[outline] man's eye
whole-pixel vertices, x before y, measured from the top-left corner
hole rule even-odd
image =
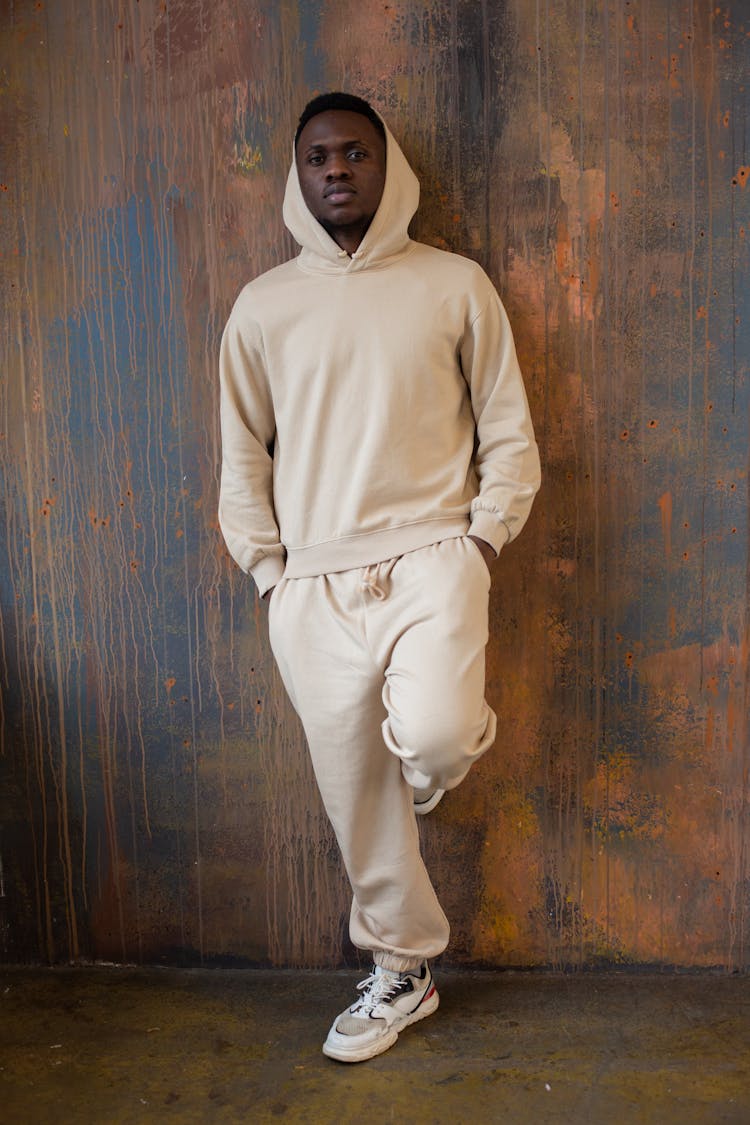
[[[350,160],[358,160],[366,157],[366,153],[361,150],[351,150],[348,155]]]
[[[321,154],[313,154],[308,158],[308,163],[312,165],[318,165],[323,162],[323,158]]]

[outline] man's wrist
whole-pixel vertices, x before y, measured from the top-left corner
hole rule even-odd
[[[470,534],[467,537],[475,543],[483,557],[485,562],[489,567],[496,557],[495,551],[491,544],[476,535]]]

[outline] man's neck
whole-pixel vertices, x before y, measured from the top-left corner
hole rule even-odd
[[[356,253],[363,240],[370,223],[368,222],[364,228],[340,229],[328,229],[327,232],[342,250],[343,250],[351,257]]]

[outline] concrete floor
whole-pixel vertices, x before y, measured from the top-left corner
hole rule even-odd
[[[347,1065],[326,1060],[319,1047],[333,1016],[353,999],[358,973],[147,969],[94,967],[47,970],[20,968],[0,970],[0,1120],[14,1123],[249,1122],[351,1123],[357,1121],[411,1123],[625,1123],[750,1123],[750,978],[708,974],[618,974],[477,973],[436,971],[442,1005],[436,1014],[402,1033],[393,1050],[365,1064]]]

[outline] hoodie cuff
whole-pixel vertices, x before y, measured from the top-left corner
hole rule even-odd
[[[276,585],[283,576],[285,568],[285,560],[283,556],[277,555],[271,555],[262,557],[257,564],[251,568],[250,572],[258,588],[259,593],[262,598],[272,587]]]
[[[485,541],[493,548],[497,558],[502,548],[510,540],[510,534],[506,525],[495,515],[483,509],[478,509],[472,515],[470,526],[467,534],[475,536]]]

